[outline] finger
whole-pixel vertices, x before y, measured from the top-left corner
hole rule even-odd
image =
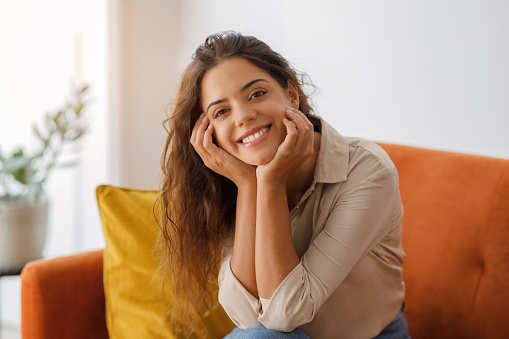
[[[217,148],[217,146],[213,143],[213,139],[212,134],[213,136],[214,126],[211,124],[209,124],[203,135],[203,146],[207,151],[207,152],[213,156],[214,156],[213,152],[215,152],[215,148]]]
[[[220,167],[218,155],[218,148],[213,142],[212,133],[213,135],[213,125],[209,123],[203,134],[202,144],[203,150],[207,155],[207,167],[208,167],[217,173]]]
[[[308,120],[305,114],[299,110],[293,107],[289,106],[288,109],[289,109],[293,112],[299,115],[306,120]]]
[[[297,116],[301,118],[303,122],[307,125],[308,128],[312,130],[313,129],[313,125],[309,120],[306,115],[297,109],[296,109],[292,107],[288,107],[288,111],[294,114],[290,116],[294,117]]]
[[[193,130],[194,136],[193,140],[194,142],[192,143],[195,148],[199,147],[200,148],[204,147],[203,146],[203,139],[205,131],[208,126],[209,122],[207,117],[204,115],[195,126],[195,129]]]
[[[298,110],[293,110],[289,108],[287,111],[287,116],[290,117],[295,124],[298,132],[299,133],[297,143],[297,147],[303,147],[309,143],[309,139],[312,132],[312,124],[311,127],[306,123],[309,121],[303,114],[297,114]]]
[[[301,117],[290,109],[287,109],[287,110],[286,114],[289,120],[295,123],[297,130],[302,131],[302,129],[306,127],[305,124],[305,123]]]
[[[191,136],[191,140],[194,141],[198,127],[199,127],[202,121],[204,116],[205,116],[203,112],[198,118],[195,123],[192,130]]]
[[[282,144],[288,144],[294,146],[295,146],[296,143],[298,138],[298,134],[297,127],[294,121],[292,121],[286,118],[283,119],[283,124],[284,124],[287,130],[287,135],[284,140]]]
[[[295,147],[302,150],[302,154],[309,156],[314,153],[314,131],[313,124],[309,120],[303,113],[296,109],[290,107],[289,111],[292,112],[287,115],[297,117],[294,119],[298,125],[299,136]],[[304,123],[300,126],[300,122]]]
[[[204,146],[204,140],[207,127],[209,123],[207,117],[203,117],[201,121],[196,127],[194,131],[193,130],[194,134],[192,144],[195,150],[202,159],[206,166],[210,168],[211,160],[211,155]]]
[[[196,144],[196,140],[198,132],[198,129],[201,123],[201,119],[199,118],[195,124],[192,131],[191,136],[191,137],[190,141],[193,146],[193,148]]]
[[[204,134],[203,142],[203,146],[204,148],[210,156],[212,158],[216,161],[217,165],[218,164],[222,161],[219,159],[224,159],[227,152],[223,149],[217,146],[213,141],[214,126],[211,123],[207,128]]]
[[[314,130],[313,125],[307,116],[303,113],[297,109],[293,108],[294,107],[289,107],[290,111],[294,113],[300,117],[305,123],[307,126],[307,127],[311,134],[314,134],[312,133]]]

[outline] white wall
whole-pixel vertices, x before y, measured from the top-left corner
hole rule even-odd
[[[164,116],[164,105],[173,99],[180,76],[196,48],[209,34],[226,30],[235,30],[261,38],[287,58],[300,70],[309,74],[318,89],[314,96],[315,112],[324,117],[344,135],[364,137],[375,140],[509,158],[509,81],[509,3],[501,1],[442,1],[410,2],[401,0],[333,1],[321,0],[307,1],[301,0],[244,2],[232,0],[201,0],[171,1],[153,0],[148,2],[116,0],[119,32],[118,61],[118,128],[116,177],[121,185],[150,188],[157,187],[160,170],[159,159],[165,136],[160,124]]]
[[[117,106],[113,111],[113,121],[112,130],[116,136],[114,140],[114,183],[118,185],[148,189],[157,189],[160,177],[160,160],[166,133],[162,127],[162,121],[166,118],[165,109],[170,100],[179,76],[179,69],[175,67],[179,49],[180,40],[183,35],[181,24],[180,1],[154,0],[149,3],[141,1],[114,1],[111,26],[116,28],[115,36],[117,41],[112,52],[113,57],[112,68],[115,75],[112,88]]]
[[[230,0],[202,1],[192,0],[186,2],[185,28],[186,40],[182,53],[189,57],[196,45],[213,32],[231,29],[258,36],[291,61],[299,69],[309,74],[318,88],[314,100],[317,111],[345,135],[365,137],[371,139],[509,158],[509,76],[509,2],[503,1],[448,0],[414,1],[393,0],[343,1],[261,1],[247,3]]]

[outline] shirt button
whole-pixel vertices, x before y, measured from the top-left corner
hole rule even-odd
[[[299,209],[300,207],[300,205],[298,205],[297,204],[296,209]]]

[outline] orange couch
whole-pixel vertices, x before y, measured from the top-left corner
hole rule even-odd
[[[381,144],[393,160],[400,174],[400,189],[405,210],[403,236],[403,243],[407,256],[404,265],[404,277],[407,286],[406,313],[412,338],[507,338],[509,331],[509,160],[440,151],[390,144]],[[41,260],[27,264],[22,274],[22,338],[27,339],[70,338],[108,338],[105,322],[105,305],[102,281],[102,250],[62,258]]]

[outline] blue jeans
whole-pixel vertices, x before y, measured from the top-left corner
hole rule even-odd
[[[311,338],[298,328],[290,332],[281,332],[273,330],[268,329],[263,326],[251,328],[245,329],[235,328],[226,336],[223,339],[281,339],[309,339]]]
[[[281,332],[268,329],[263,326],[246,329],[235,328],[223,339],[255,339],[259,338],[264,339],[311,339],[305,333],[297,328],[291,332]],[[402,309],[395,319],[378,335],[374,339],[410,339],[407,323],[403,313],[405,305],[403,302]]]
[[[381,333],[372,339],[410,339],[408,327],[404,313],[405,303],[403,303],[400,313],[397,316],[387,327],[383,329]]]

